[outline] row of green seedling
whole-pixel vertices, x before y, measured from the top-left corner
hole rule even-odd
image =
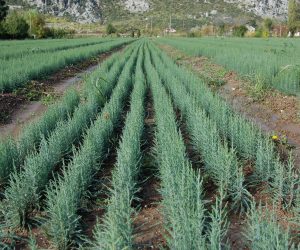
[[[175,116],[171,101],[166,92],[156,71],[151,63],[149,51],[147,49],[145,57],[145,67],[148,81],[150,85],[153,97],[154,104],[156,128],[155,147],[155,151],[161,184],[160,185],[160,190],[162,197],[162,213],[164,220],[164,227],[166,231],[166,236],[167,244],[170,249],[203,249],[205,243],[203,235],[204,221],[204,204],[202,198],[202,184],[199,175],[193,170],[191,165],[186,156],[186,150],[181,133],[177,127]]]
[[[225,66],[227,69],[235,71],[251,80],[251,84],[260,85],[264,88],[274,87],[286,93],[293,95],[300,95],[299,64],[299,53],[294,53],[299,50],[299,45],[297,42],[289,41],[289,42],[281,40],[277,41],[273,40],[271,41],[261,40],[251,41],[235,39],[209,39],[194,40],[176,39],[177,40],[166,39],[163,41],[182,50],[193,56],[208,56],[215,62]]]
[[[133,40],[131,39],[123,39],[101,44],[92,45],[84,47],[71,49],[63,51],[51,52],[46,52],[42,54],[36,54],[21,58],[16,58],[12,63],[0,65],[0,92],[6,92],[15,90],[16,88],[24,86],[27,82],[34,79],[38,79],[45,75],[48,75],[58,70],[76,62],[79,62],[100,54],[122,46]]]
[[[173,97],[174,103],[181,112],[182,117],[185,118],[187,130],[190,136],[194,149],[201,157],[206,171],[217,187],[221,188],[230,198],[233,202],[232,205],[233,209],[243,212],[250,206],[251,196],[247,190],[244,183],[243,169],[233,149],[228,147],[226,141],[224,144],[221,139],[216,125],[197,104],[193,97],[187,91],[185,87],[175,75],[172,69],[166,67],[160,59],[156,51],[152,50],[152,59],[165,85]]]
[[[11,176],[9,183],[9,187],[5,190],[3,203],[5,222],[11,227],[24,226],[29,216],[33,210],[39,208],[39,200],[55,169],[58,166],[72,153],[73,146],[78,146],[86,129],[90,126],[91,122],[95,119],[100,107],[104,105],[104,102],[100,100],[96,92],[92,88],[87,100],[78,107],[74,112],[73,117],[65,121],[59,123],[47,140],[43,138],[38,152],[35,152],[27,156],[20,172],[17,169]],[[129,50],[125,57],[121,60],[115,62],[113,69],[109,72],[107,77],[112,82],[102,82],[101,87],[102,92],[105,96],[109,97],[114,85],[117,80],[116,73],[120,72],[132,50]]]
[[[292,231],[293,230],[292,226],[295,226],[295,222],[290,220],[292,218],[283,217],[281,213],[278,209],[276,204],[267,204],[266,206],[259,203],[252,202],[251,207],[247,215],[247,223],[245,228],[242,232],[244,236],[246,245],[249,249],[259,250],[272,249],[299,249],[300,246],[297,246],[294,242],[294,235]],[[298,242],[297,238],[298,236],[296,234],[296,242]]]
[[[255,202],[250,200],[246,190],[245,190],[247,205],[246,207],[250,209],[247,215],[247,225],[243,231],[243,233],[248,241],[247,244],[251,249],[286,249],[284,248],[273,248],[273,246],[281,247],[286,245],[294,246],[290,243],[292,238],[289,229],[284,229],[283,226],[278,223],[278,211],[276,207],[273,207],[272,210],[268,211],[269,207],[263,207],[260,203],[257,209]],[[174,71],[164,68],[162,62],[158,62],[158,67],[161,71],[161,73],[165,72],[169,77],[165,76],[165,84],[169,83],[169,90],[174,93],[174,101],[180,104],[178,106],[183,106],[184,113],[188,113],[184,107],[188,104],[198,106],[197,102],[188,101],[188,98],[183,97],[181,93],[186,93],[179,79],[176,79]],[[204,111],[199,111],[199,107],[194,109],[189,115],[191,117],[186,120],[194,120],[198,122],[193,123],[195,132],[192,137],[192,141],[196,137],[198,137],[198,144],[205,143],[202,141],[207,141],[205,133],[210,134],[210,133],[215,134],[216,138],[218,133],[217,128],[214,123],[214,132],[206,128],[201,132],[197,129],[201,128],[203,121],[205,124],[208,120],[208,118],[202,115]],[[235,189],[237,193],[237,198],[241,198],[242,191],[244,190],[242,172],[238,170],[237,174],[241,174],[241,177],[237,176],[230,187],[230,189]],[[214,153],[220,151],[211,147],[211,151],[207,151],[206,154],[210,154],[210,158],[214,156]],[[222,215],[221,213],[214,209],[213,212],[218,212],[214,214]],[[223,230],[223,235],[226,231],[226,226],[225,224]],[[209,143],[214,143],[217,141],[213,139]],[[292,173],[286,175],[294,178]],[[219,169],[221,175],[225,173],[220,169]],[[287,168],[291,171],[292,167],[291,165]],[[260,244],[264,246],[263,248],[258,247]],[[270,248],[264,248],[269,244]],[[215,169],[215,173],[218,174],[217,169]],[[225,175],[226,178],[230,178],[230,176]],[[223,221],[226,219],[223,214]],[[223,194],[223,184],[221,190]],[[215,160],[210,159],[212,163]],[[228,157],[229,160],[234,158]],[[189,99],[193,99],[192,95]],[[222,166],[222,162],[220,162],[220,166]],[[277,172],[278,175],[282,174]],[[215,155],[218,157],[221,155]],[[281,168],[276,168],[279,169],[284,170]],[[282,181],[280,185],[283,185]],[[218,217],[222,219],[222,216]],[[222,235],[219,233],[216,235]],[[154,56],[156,60],[158,59]],[[205,161],[205,163],[210,163]]]
[[[175,105],[181,110],[183,116],[186,117],[187,127],[191,137],[194,147],[200,154],[203,159],[205,165],[205,169],[219,187],[221,194],[221,199],[216,201],[216,206],[213,207],[211,216],[213,220],[223,224],[221,228],[217,226],[221,224],[212,225],[213,232],[209,238],[212,249],[220,249],[225,246],[219,243],[224,243],[228,227],[226,224],[226,209],[222,208],[222,203],[224,200],[226,193],[230,193],[233,208],[243,209],[242,211],[248,211],[247,218],[247,225],[243,231],[248,241],[246,244],[253,249],[287,249],[285,248],[276,248],[290,245],[291,237],[289,229],[284,230],[277,220],[278,216],[275,210],[268,211],[268,208],[264,208],[260,205],[256,210],[255,204],[251,196],[244,186],[244,178],[242,170],[235,155],[234,151],[228,149],[226,145],[224,146],[219,137],[219,134],[215,123],[209,120],[206,114],[198,107],[192,96],[188,94],[185,88],[178,79],[174,76],[174,72],[163,65],[159,59],[157,54],[153,53],[153,60],[173,97]],[[269,245],[272,248],[264,248]],[[265,246],[260,248],[257,246]]]
[[[249,179],[252,185],[257,185],[260,183],[266,183],[270,191],[274,192],[274,200],[284,207],[289,207],[292,205],[295,195],[297,183],[297,171],[294,166],[291,156],[286,164],[281,162],[274,144],[268,135],[264,135],[260,129],[252,122],[246,119],[242,116],[234,112],[230,106],[216,94],[211,91],[204,82],[186,70],[178,66],[168,57],[164,53],[160,53],[160,57],[166,66],[170,67],[176,76],[184,85],[189,93],[194,97],[197,102],[205,111],[216,124],[221,137],[228,139],[229,143],[236,151],[240,157],[253,163],[254,167],[253,173]]]
[[[74,153],[72,161],[63,170],[62,176],[58,177],[57,180],[53,181],[47,190],[46,209],[47,215],[49,219],[46,226],[48,235],[52,238],[52,242],[57,249],[66,249],[71,245],[75,244],[81,234],[80,221],[80,217],[77,212],[80,207],[82,199],[87,196],[87,192],[95,174],[101,169],[101,163],[106,157],[109,145],[109,141],[113,134],[114,130],[120,121],[123,108],[128,97],[132,86],[132,82],[131,75],[135,65],[138,49],[135,49],[130,58],[127,62],[120,76],[117,84],[108,103],[106,103],[100,115],[89,130],[84,138],[83,144],[80,150]]]
[[[58,122],[72,117],[74,109],[78,106],[80,99],[78,93],[72,89],[63,95],[62,101],[49,107],[45,114],[35,122],[33,122],[25,127],[18,138],[14,140],[10,138],[4,140],[0,142],[0,185],[4,185],[10,174],[16,167],[17,171],[23,163],[26,156],[38,149],[42,137],[47,139],[51,133],[56,127]],[[86,99],[88,94],[94,91],[98,92],[99,98],[104,95],[101,92],[99,87],[102,81],[108,82],[111,80],[104,78],[111,66],[116,60],[118,53],[117,53],[102,64],[100,69],[91,74],[86,80],[84,86],[84,90],[86,90],[85,97]],[[89,90],[93,89],[93,91]]]
[[[136,198],[134,196],[138,189],[137,185],[141,155],[141,140],[144,128],[144,102],[146,87],[142,68],[143,60],[143,51],[141,50],[138,58],[135,72],[134,87],[131,97],[131,108],[126,120],[122,135],[121,141],[117,153],[117,161],[114,169],[112,175],[111,187],[109,191],[109,199],[106,213],[102,222],[97,225],[94,234],[94,242],[92,246],[93,249],[133,249],[133,221],[132,217],[135,212],[131,202]]]
[[[24,128],[20,136],[15,140],[11,138],[3,139],[0,143],[0,185],[4,185],[8,178],[11,172],[15,169],[19,169],[27,155],[31,153],[36,149],[38,149],[41,141],[42,137],[47,138],[56,127],[57,127],[58,123],[67,119],[72,116],[75,109],[78,105],[80,101],[80,98],[78,94],[75,90],[70,90],[65,94],[63,98],[60,102],[49,107],[46,113],[37,121],[32,123]]]
[[[59,51],[87,46],[109,42],[113,40],[112,38],[106,39],[93,38],[91,39],[78,39],[58,40],[45,43],[45,42],[40,43],[40,41],[35,40],[34,43],[28,44],[17,44],[13,46],[6,48],[2,45],[3,51],[0,52],[0,60],[12,60],[15,58],[23,57],[30,54],[41,54],[47,52],[52,52]]]
[[[185,212],[189,213],[190,209],[195,209],[194,212],[184,216],[190,216],[192,215],[199,220],[198,223],[192,221],[192,218],[188,218],[191,225],[184,225],[187,231],[189,226],[196,231],[189,236],[186,240],[190,246],[185,249],[204,249],[208,247],[211,249],[221,249],[229,246],[225,240],[227,231],[229,225],[227,221],[227,208],[225,202],[226,195],[222,185],[220,186],[218,195],[214,203],[211,208],[211,211],[207,211],[204,207],[204,202],[200,200],[202,191],[202,181],[200,184],[199,176],[194,175],[193,179],[190,173],[192,171],[191,166],[188,162],[189,168],[183,169],[181,170],[184,171],[183,176],[188,175],[186,182],[182,183],[179,178],[178,183],[172,183],[177,186],[173,187],[175,192],[178,185],[183,185],[182,195],[176,199],[184,199],[184,192],[188,191],[192,198],[190,202],[193,202],[192,199],[196,199],[194,202],[199,205],[192,206]],[[177,249],[181,249],[185,246],[180,243],[176,246],[173,246]],[[153,63],[158,69],[161,65],[153,61]],[[199,237],[196,241],[191,243],[193,237]],[[174,217],[174,221],[176,224],[181,222]],[[172,175],[172,169],[170,168],[168,174]],[[172,198],[175,198],[176,193],[174,193]],[[168,105],[172,108],[172,102]],[[190,188],[184,188],[185,185]],[[181,213],[185,210],[183,207]],[[195,181],[190,182],[191,179]],[[152,45],[150,49],[153,49]],[[184,220],[180,223],[184,223]],[[163,89],[162,84],[161,87]]]

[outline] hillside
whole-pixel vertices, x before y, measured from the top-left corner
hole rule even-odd
[[[113,1],[107,0],[7,0],[10,5],[18,5],[29,6],[38,8],[41,12],[53,14],[57,16],[62,16],[69,17],[73,20],[80,22],[105,22],[111,20],[117,20],[122,21],[135,20],[144,21],[150,18],[154,18],[157,25],[168,25],[170,14],[174,20],[174,26],[178,22],[184,27],[184,21],[188,26],[192,26],[196,22],[209,23],[213,20],[215,22],[226,22],[230,23],[243,22],[243,20],[256,16],[263,17],[270,17],[282,19],[286,18],[288,0],[208,0],[163,0],[117,0]]]

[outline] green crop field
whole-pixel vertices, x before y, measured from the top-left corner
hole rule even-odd
[[[72,64],[79,62],[121,46],[131,41],[131,39],[108,39],[91,38],[87,39],[69,39],[61,40],[21,41],[0,41],[0,92],[11,92],[19,87],[23,87],[25,85],[31,80],[36,80],[55,72],[60,69]]]
[[[249,77],[255,83],[260,82],[269,87],[273,87],[289,94],[300,95],[300,44],[298,39],[261,39],[221,38],[208,38],[194,39],[180,38],[178,39],[161,39],[161,43],[171,45],[193,56],[203,56],[211,58],[215,62],[224,66],[228,69],[237,72],[242,76]]]
[[[70,88],[37,119],[25,125],[18,137],[0,139],[0,249],[117,249],[175,249],[182,250],[215,249],[299,249],[300,211],[299,167],[294,162],[292,154],[284,158],[275,141],[258,126],[237,112],[201,79],[187,69],[177,65],[156,43],[168,44],[191,55],[211,57],[214,61],[243,75],[261,76],[265,83],[288,93],[298,94],[300,89],[297,67],[299,63],[299,44],[293,40],[253,40],[204,38],[198,39],[159,39],[154,42],[148,39],[105,39],[52,40],[51,45],[46,41],[1,42],[0,63],[0,91],[11,91],[31,80],[50,73],[71,63],[126,45],[123,50],[114,53],[84,78],[80,90]]]

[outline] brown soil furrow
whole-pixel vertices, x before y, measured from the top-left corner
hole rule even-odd
[[[163,219],[161,213],[161,208],[159,204],[162,198],[159,192],[160,186],[160,181],[157,176],[154,162],[155,160],[153,156],[154,138],[155,122],[153,106],[153,100],[149,91],[146,98],[146,112],[147,112],[145,120],[145,142],[143,145],[144,158],[142,163],[140,177],[139,179],[141,184],[140,189],[136,196],[139,200],[138,204],[134,204],[138,211],[133,217],[134,227],[134,243],[136,249],[159,249],[166,244],[164,237]]]
[[[245,240],[243,234],[243,232],[245,232],[246,221],[246,217],[244,216],[240,216],[235,214],[231,214],[230,216],[229,214],[229,220],[230,224],[228,229],[227,236],[232,250],[245,250],[248,248],[246,247],[245,246]]]

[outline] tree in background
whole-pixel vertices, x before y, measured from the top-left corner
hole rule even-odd
[[[106,32],[108,36],[109,35],[116,33],[116,28],[110,23],[109,23],[106,28]]]
[[[271,32],[271,31],[273,28],[274,24],[272,19],[268,18],[266,18],[263,23],[263,25],[266,31]]]
[[[288,26],[290,33],[291,31],[291,36],[293,37],[299,26],[300,20],[300,7],[296,0],[289,0],[288,11]]]
[[[274,23],[272,19],[271,18],[267,18],[263,20],[263,22],[259,28],[258,27],[255,33],[255,37],[261,37],[265,38],[270,37],[274,26]]]
[[[26,12],[24,16],[29,26],[29,33],[31,37],[38,38],[45,38],[47,34],[47,29],[45,26],[45,19],[44,15],[41,14],[34,10],[33,12],[32,10],[27,12]]]
[[[0,0],[0,22],[2,22],[5,18],[7,16],[9,7],[7,6],[5,1],[4,0]]]
[[[7,35],[11,38],[18,39],[26,38],[28,35],[29,26],[24,18],[20,14],[15,11],[13,11],[7,16],[4,24]]]
[[[4,21],[7,15],[8,11],[8,9],[9,9],[4,0],[0,0],[0,38],[4,38],[6,37],[6,33],[4,25]]]
[[[223,36],[225,33],[225,27],[226,29],[225,22],[224,24],[223,22],[219,24],[218,28],[218,32],[220,36]]]
[[[247,31],[248,30],[246,26],[242,25],[241,26],[237,26],[233,28],[233,35],[239,37],[244,37]]]

